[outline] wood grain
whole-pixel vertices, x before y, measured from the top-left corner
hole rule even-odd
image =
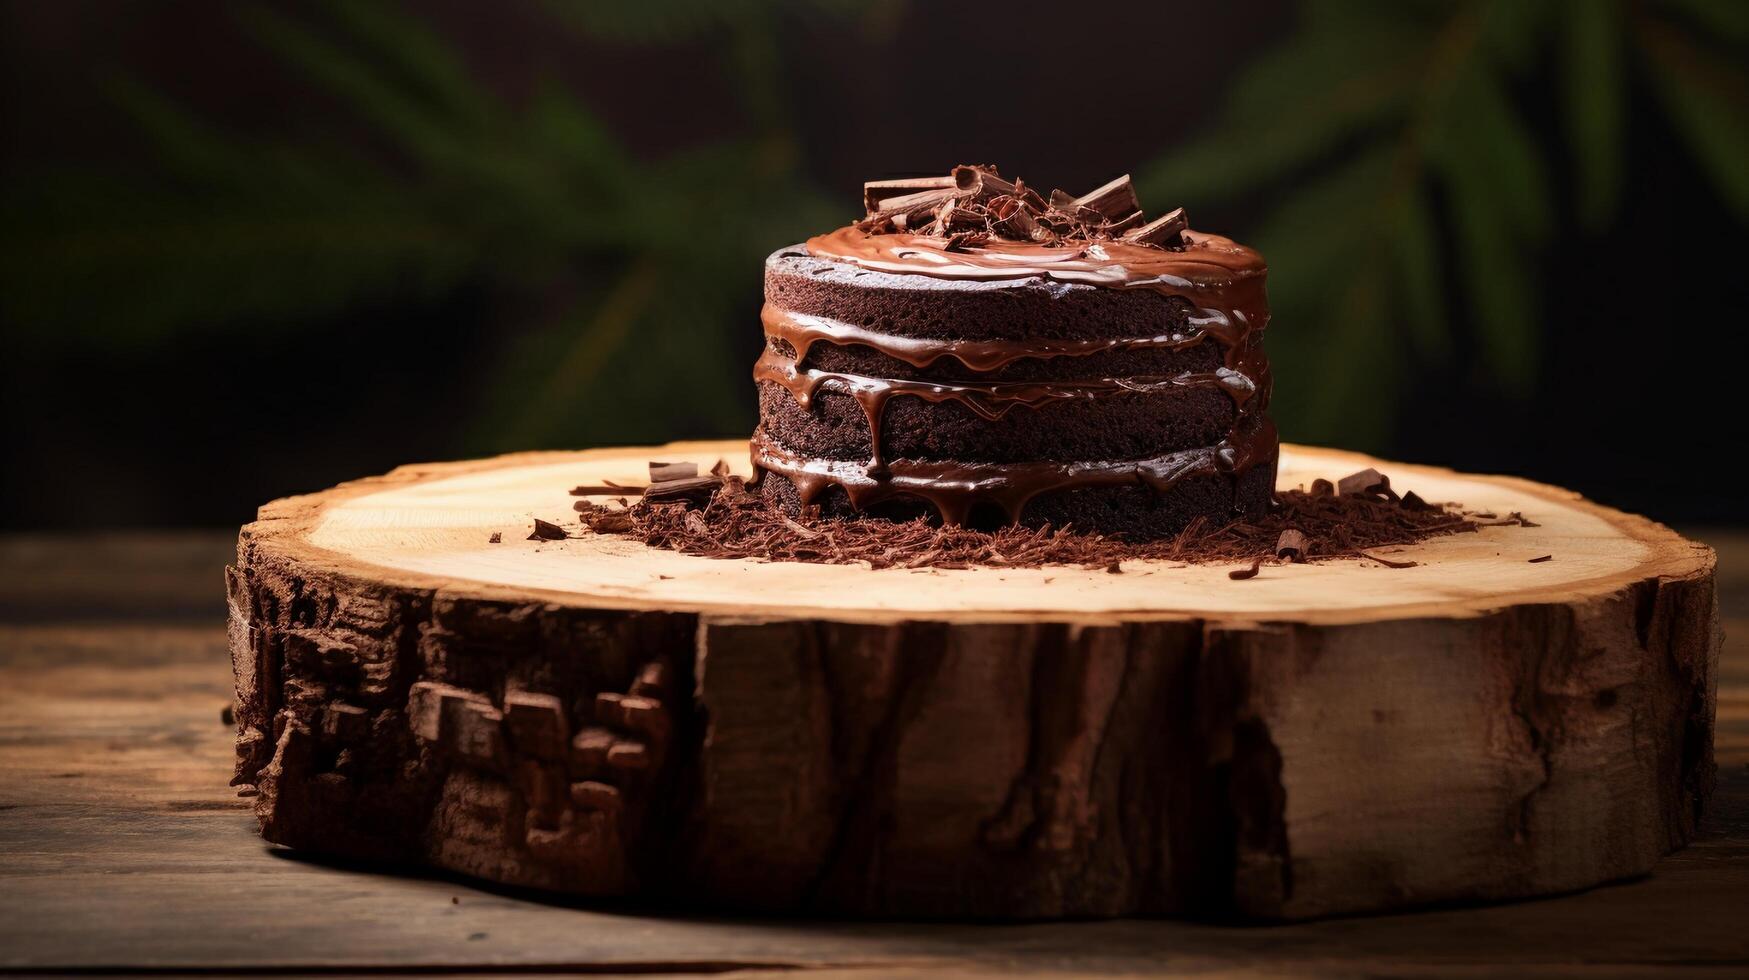
[[[1646,976],[1676,971],[1735,973],[1749,961],[1742,909],[1749,906],[1749,643],[1749,535],[1708,533],[1721,555],[1721,606],[1729,618],[1719,677],[1719,787],[1696,841],[1637,881],[1548,900],[1256,929],[1155,920],[1123,920],[1018,926],[720,919],[594,903],[569,903],[447,879],[312,862],[261,844],[246,803],[227,790],[233,732],[217,718],[230,696],[225,633],[215,622],[175,619],[218,581],[229,545],[185,537],[161,554],[167,557],[206,547],[205,561],[160,561],[155,541],[102,556],[103,568],[167,569],[151,586],[172,612],[114,593],[78,539],[0,539],[0,596],[45,593],[35,582],[47,574],[67,584],[52,596],[58,607],[83,610],[80,620],[0,626],[0,969],[42,971],[111,969],[253,973],[309,971],[694,973],[741,965],[751,977],[811,970],[814,975],[986,976],[1023,970],[1049,976],[1207,974]]]
[[[267,506],[243,533],[229,589],[240,729],[237,783],[251,789],[267,840],[347,858],[423,863],[508,884],[599,896],[636,896],[731,910],[992,918],[1177,915],[1281,919],[1562,892],[1639,874],[1689,839],[1712,780],[1713,673],[1718,641],[1711,551],[1654,524],[1540,485],[1289,446],[1281,467],[1288,484],[1375,466],[1426,497],[1532,516],[1536,527],[1493,527],[1394,551],[1419,565],[1394,571],[1359,562],[1279,567],[1239,585],[1220,568],[1133,561],[1121,575],[1078,568],[933,572],[701,559],[598,535],[560,542],[521,541],[514,522],[560,512],[570,485],[629,480],[650,461],[744,459],[739,442],[535,455],[416,468]]]

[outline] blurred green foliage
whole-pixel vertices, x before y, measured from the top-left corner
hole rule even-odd
[[[1556,221],[1568,216],[1597,231],[1614,220],[1622,197],[1631,86],[1646,84],[1740,226],[1749,220],[1749,81],[1744,72],[1749,3],[1736,0],[1305,0],[1301,30],[1241,71],[1217,130],[1137,173],[1145,197],[1205,204],[1242,197],[1262,197],[1268,218],[1247,237],[1269,259],[1273,322],[1270,344],[1277,380],[1276,417],[1293,437],[1375,449],[1390,436],[1392,392],[1413,357],[1439,362],[1458,344],[1474,345],[1503,396],[1525,393],[1540,367],[1539,257]],[[1562,131],[1545,135],[1526,120],[1513,93],[1539,87],[1552,91]]]
[[[262,7],[233,8],[247,33],[297,74],[347,107],[370,136],[236,138],[133,79],[113,80],[113,95],[150,140],[157,173],[135,182],[106,173],[49,173],[0,188],[0,316],[38,343],[165,346],[200,330],[286,329],[381,298],[444,296],[462,284],[487,284],[507,312],[506,349],[486,370],[485,402],[458,452],[666,438],[750,424],[743,322],[765,251],[844,220],[843,202],[823,200],[801,172],[795,121],[787,117],[777,19],[795,13],[869,18],[853,0],[672,0],[634,4],[552,4],[558,22],[595,42],[662,46],[707,38],[722,52],[745,121],[744,136],[649,160],[636,158],[575,95],[553,82],[527,102],[508,103],[472,77],[457,50],[422,20],[388,5],[330,0],[289,14]],[[1557,220],[1607,227],[1623,197],[1630,91],[1648,88],[1739,224],[1749,218],[1749,113],[1741,54],[1749,37],[1749,2],[1728,0],[1305,0],[1300,30],[1239,73],[1218,129],[1137,173],[1145,200],[1205,205],[1233,199],[1263,201],[1261,228],[1233,228],[1270,258],[1274,332],[1279,416],[1292,437],[1370,447],[1389,437],[1388,386],[1414,357],[1438,363],[1459,344],[1476,344],[1505,395],[1525,389],[1538,369],[1537,258]],[[1561,131],[1545,134],[1524,118],[1516,92],[1553,82]]]
[[[723,326],[742,317],[767,250],[843,220],[844,206],[829,207],[798,172],[799,153],[774,97],[781,72],[770,22],[776,3],[595,5],[586,19],[573,4],[553,4],[563,24],[610,39],[673,42],[712,31],[729,37],[735,85],[751,124],[744,138],[687,149],[655,161],[636,159],[576,97],[550,82],[526,105],[508,105],[471,77],[456,50],[425,23],[388,5],[331,0],[297,18],[255,5],[234,11],[251,37],[356,114],[385,152],[367,154],[351,143],[272,139],[252,144],[212,128],[136,80],[117,80],[113,94],[149,137],[161,173],[148,182],[118,183],[111,174],[54,172],[4,191],[4,317],[42,343],[173,344],[192,330],[289,328],[376,298],[441,297],[463,283],[488,285],[517,322],[501,332],[513,345],[481,370],[496,372],[463,451],[665,438],[719,416],[718,432],[750,426],[745,347]]]

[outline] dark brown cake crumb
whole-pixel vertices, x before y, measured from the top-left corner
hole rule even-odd
[[[1124,560],[1144,559],[1200,563],[1276,563],[1365,558],[1394,569],[1417,565],[1368,553],[1372,549],[1411,544],[1434,537],[1476,530],[1479,525],[1453,504],[1405,504],[1378,492],[1379,480],[1353,481],[1364,489],[1342,494],[1294,489],[1280,492],[1270,512],[1218,526],[1199,518],[1173,538],[1135,542],[1110,535],[1078,532],[1073,526],[1029,528],[1010,526],[988,531],[933,524],[922,518],[907,521],[822,519],[814,508],[797,519],[776,509],[738,477],[724,476],[712,494],[688,499],[642,499],[623,509],[578,503],[581,523],[599,533],[622,533],[651,546],[704,557],[840,564],[865,562],[876,568],[1033,568],[1060,564],[1112,571]],[[1255,569],[1240,569],[1233,578],[1251,578]]]

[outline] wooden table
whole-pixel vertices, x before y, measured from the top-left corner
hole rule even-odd
[[[1720,550],[1720,600],[1728,634],[1719,673],[1718,789],[1697,844],[1666,859],[1645,879],[1550,900],[1262,928],[1138,920],[1007,925],[740,920],[674,911],[551,901],[447,878],[309,861],[261,842],[246,803],[228,790],[232,731],[219,717],[231,701],[220,571],[233,546],[230,533],[0,537],[0,971],[38,973],[692,973],[853,975],[1128,974],[1161,972],[1383,974],[1660,974],[1675,968],[1738,975],[1749,969],[1749,641],[1749,533],[1697,532]]]

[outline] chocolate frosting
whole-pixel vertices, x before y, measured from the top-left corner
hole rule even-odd
[[[1193,309],[1185,327],[1168,333],[1094,340],[1006,339],[937,339],[901,336],[767,304],[762,314],[768,346],[754,368],[754,378],[785,387],[805,410],[822,388],[855,397],[867,416],[873,454],[866,463],[800,457],[758,430],[752,442],[753,464],[790,479],[807,505],[832,485],[841,487],[859,510],[899,494],[920,497],[934,506],[946,522],[962,523],[976,502],[991,502],[1016,521],[1030,499],[1048,491],[1141,483],[1161,492],[1193,474],[1238,474],[1275,456],[1276,430],[1265,413],[1272,383],[1260,336],[1270,317],[1264,290],[1265,266],[1256,252],[1220,236],[1185,231],[1183,248],[1173,250],[1115,240],[1055,246],[995,239],[981,248],[950,247],[949,238],[904,234],[869,234],[852,226],[812,238],[805,245],[811,255],[881,272],[949,280],[1012,281],[1045,280],[1116,289],[1142,288],[1185,299]],[[884,406],[893,396],[956,402],[985,419],[996,420],[1018,405],[1037,408],[1058,400],[1127,397],[1186,387],[1218,387],[1233,398],[1236,408],[1233,430],[1218,445],[1141,459],[1067,462],[985,463],[884,459],[880,439]],[[1212,341],[1221,346],[1223,365],[1219,370],[1170,376],[1098,377],[1076,380],[1026,381],[888,379],[804,367],[815,344],[862,345],[918,368],[952,357],[975,376],[1026,358],[1071,358],[1128,349],[1180,349]]]

